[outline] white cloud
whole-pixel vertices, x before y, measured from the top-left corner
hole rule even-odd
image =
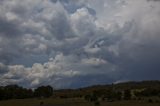
[[[92,32],[96,30],[95,21],[95,17],[89,13],[87,9],[85,8],[79,8],[81,9],[77,9],[77,11],[75,13],[71,14],[71,22],[73,30],[75,31],[77,35],[81,36],[85,35],[83,36],[91,36],[90,34],[94,33]]]
[[[82,59],[82,64],[87,64],[96,66],[104,64],[107,64],[107,61],[104,60],[99,58],[91,58],[87,59]]]

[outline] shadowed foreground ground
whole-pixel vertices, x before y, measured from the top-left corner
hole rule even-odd
[[[18,100],[14,100],[0,101],[0,106],[94,106],[94,103],[88,102],[82,99],[56,99],[50,98],[48,99],[30,99]],[[160,106],[160,102],[156,102],[150,103],[147,101],[146,100],[142,101],[133,100],[131,101],[123,101],[109,102],[103,101],[105,102],[101,102],[99,106]]]

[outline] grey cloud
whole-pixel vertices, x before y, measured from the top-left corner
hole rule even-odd
[[[149,1],[159,2],[160,0],[146,0]]]
[[[0,26],[1,24],[0,28],[0,32],[1,36],[8,37],[12,38],[13,39],[16,37],[21,35],[22,31],[21,31],[19,26],[17,26],[17,24],[6,21],[7,20],[0,19]]]
[[[0,74],[3,74],[7,72],[8,71],[7,66],[2,63],[0,63]]]
[[[77,0],[79,1],[71,0],[47,0],[43,1],[37,0],[26,0],[22,2],[19,0],[8,1],[10,0],[4,0],[0,8],[0,20],[1,25],[0,28],[0,79],[0,84],[3,85],[16,83],[28,87],[34,87],[45,84],[50,84],[58,88],[87,86],[93,84],[101,84],[125,80],[159,79],[160,59],[159,38],[160,40],[159,33],[160,25],[159,16],[160,9],[156,2],[148,2],[145,0],[138,1],[118,0],[102,0],[98,1],[94,0]],[[151,4],[154,8],[150,8]]]

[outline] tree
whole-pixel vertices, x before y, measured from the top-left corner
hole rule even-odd
[[[36,97],[48,97],[52,96],[53,92],[53,88],[50,86],[40,86],[42,87],[37,87],[39,88],[35,89],[34,94]]]
[[[0,100],[3,100],[4,98],[4,91],[3,87],[0,87]]]
[[[130,100],[131,98],[131,92],[128,88],[127,90],[124,90],[124,99],[126,100]]]

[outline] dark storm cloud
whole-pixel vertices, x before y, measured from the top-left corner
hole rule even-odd
[[[50,84],[58,88],[79,87],[95,84],[101,84],[129,80],[159,79],[160,71],[159,73],[160,65],[160,52],[159,45],[160,35],[159,37],[160,29],[159,15],[160,9],[158,4],[154,2],[148,2],[145,0],[138,1],[120,0],[99,0],[101,1],[93,0],[41,0],[27,0],[23,1],[19,0],[2,0],[0,6],[0,84],[3,85],[16,83],[28,87],[33,87]]]
[[[17,37],[21,36],[22,32],[23,31],[21,31],[19,26],[16,25],[18,24],[10,22],[4,19],[0,19],[0,32],[1,36],[11,38],[13,39]]]

